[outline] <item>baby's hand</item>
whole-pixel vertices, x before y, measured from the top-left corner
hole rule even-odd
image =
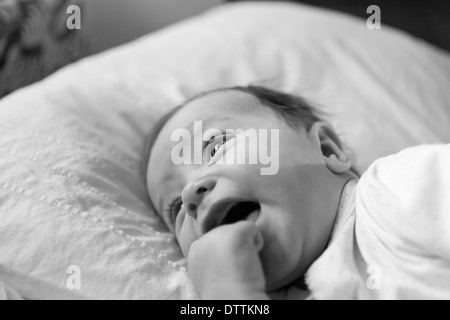
[[[260,231],[253,223],[242,221],[237,223],[219,227],[211,231],[192,244],[188,256],[189,271],[195,288],[201,299],[269,299],[265,293],[265,279],[258,253],[263,247],[263,238]]]

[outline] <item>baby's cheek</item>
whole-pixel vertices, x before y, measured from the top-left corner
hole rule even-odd
[[[264,160],[262,152],[266,152],[266,149],[259,149],[257,141],[250,142],[243,139],[237,139],[226,144],[226,148],[216,160],[215,166],[219,166],[218,169],[222,169],[234,174],[237,178],[248,179],[252,180],[261,175],[261,160]]]

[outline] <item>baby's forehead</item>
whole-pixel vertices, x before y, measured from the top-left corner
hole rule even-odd
[[[249,117],[254,117],[257,109],[262,110],[259,100],[255,97],[247,93],[234,90],[226,90],[228,91],[214,92],[209,94],[192,100],[184,105],[175,113],[169,119],[160,130],[158,140],[163,140],[167,142],[171,141],[170,137],[174,131],[181,129],[186,129],[191,130],[195,122],[201,122],[207,126],[210,123],[215,123],[214,119],[218,121],[228,118],[227,124],[233,126],[233,119],[236,120],[234,124],[239,123],[239,120]]]
[[[254,111],[254,108],[261,106],[257,98],[250,94],[236,90],[230,90],[232,89],[218,92],[214,92],[189,101],[179,112],[182,116],[187,113],[198,116],[200,119],[206,115],[210,116],[225,114],[229,115],[236,114],[240,114]]]

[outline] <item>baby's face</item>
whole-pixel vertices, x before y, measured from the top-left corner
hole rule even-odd
[[[164,127],[154,145],[149,162],[148,179],[148,189],[151,200],[169,227],[175,234],[183,253],[187,257],[191,244],[210,230],[221,225],[246,219],[253,222],[261,231],[265,244],[260,255],[267,282],[267,289],[271,290],[287,284],[300,277],[326,246],[334,220],[334,213],[325,205],[331,201],[326,190],[332,184],[333,174],[326,168],[320,148],[303,128],[295,130],[267,108],[259,105],[257,99],[245,93],[236,91],[227,91],[212,94],[192,101],[173,116]],[[231,159],[243,150],[236,142],[237,136],[225,132],[240,129],[258,133],[257,139],[245,144],[249,152],[243,161],[232,164],[222,161],[225,156]],[[179,164],[183,149],[192,150],[192,164]],[[182,132],[188,129],[193,139],[171,139],[173,133]],[[200,129],[197,121],[201,121],[203,134],[211,128],[219,129],[222,133],[212,132],[208,137],[193,131]],[[263,161],[262,155],[270,155],[272,169],[263,173],[270,165]],[[196,161],[194,154],[199,146],[203,163]],[[252,162],[249,155],[253,152],[257,160]]]

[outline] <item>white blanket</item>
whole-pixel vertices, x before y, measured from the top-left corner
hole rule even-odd
[[[308,272],[307,279],[313,298],[321,299],[450,299],[450,167],[450,145],[412,147],[394,155],[376,161],[361,178],[352,195],[341,205],[345,208],[340,212],[331,243],[325,252],[313,265]]]

